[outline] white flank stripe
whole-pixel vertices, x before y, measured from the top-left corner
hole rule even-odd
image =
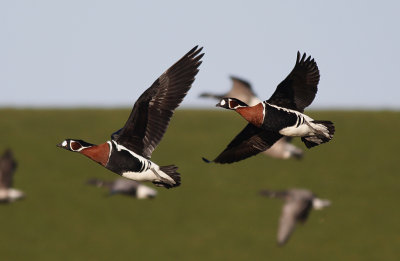
[[[149,168],[147,171],[141,172],[126,172],[122,173],[122,176],[129,179],[139,181],[152,181],[159,180],[159,179]]]
[[[160,178],[153,172],[155,171],[158,175],[167,180],[173,184],[177,184],[176,183],[172,178],[162,171],[161,171],[159,166],[153,162],[133,152],[122,145],[120,145],[113,140],[114,144],[115,144],[118,151],[124,150],[129,152],[130,154],[139,159],[139,160],[144,166],[144,170],[146,171],[140,172],[126,172],[121,175],[126,178],[138,181],[161,181]]]
[[[263,110],[263,121],[261,122],[264,122],[265,116],[265,106],[264,102],[262,102]]]

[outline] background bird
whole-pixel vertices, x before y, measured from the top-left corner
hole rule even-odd
[[[269,99],[254,106],[249,106],[242,101],[235,98],[223,98],[216,106],[235,111],[241,115],[248,123],[246,127],[229,143],[226,149],[215,158],[212,162],[218,163],[229,163],[236,162],[257,154],[270,148],[273,144],[284,136],[295,137],[300,137],[307,147],[310,148],[329,141],[333,138],[335,130],[333,123],[329,121],[315,120],[303,113],[304,109],[311,104],[315,97],[320,76],[316,62],[309,56],[306,60],[306,53],[302,57],[298,51],[295,66],[291,72],[277,87],[274,93]],[[203,157],[204,162],[211,162]]]
[[[111,137],[111,140],[99,145],[95,145],[81,140],[67,139],[56,146],[67,150],[80,153],[86,156],[117,174],[130,179],[140,181],[152,181],[155,185],[170,188],[179,186],[181,178],[175,165],[160,166],[150,160],[153,151],[161,140],[168,126],[174,111],[183,100],[195,79],[199,67],[202,62],[200,61],[204,54],[200,54],[202,49],[196,46],[185,55],[158,78],[139,98],[136,102],[128,119],[123,128],[113,133]]]
[[[305,223],[309,215],[312,208],[319,210],[323,208],[331,205],[331,201],[324,199],[320,199],[315,196],[311,191],[304,189],[297,189],[295,188],[287,190],[281,191],[262,190],[259,194],[272,198],[279,198],[284,200],[285,202],[282,208],[282,212],[280,217],[278,230],[277,237],[277,241],[279,245],[284,245],[288,241],[298,222]]]
[[[232,81],[232,87],[228,93],[218,95],[206,92],[201,94],[200,97],[208,98],[212,98],[220,100],[224,98],[230,97],[238,99],[251,106],[257,105],[261,101],[257,96],[253,90],[251,84],[247,81],[243,79],[237,77],[231,76],[230,78]],[[262,153],[274,158],[283,159],[287,159],[292,158],[301,159],[304,153],[303,150],[297,147],[291,143],[292,139],[291,137],[283,137],[276,142],[268,149],[262,152]]]
[[[200,93],[200,97],[207,98],[211,98],[215,99],[220,100],[223,98],[230,97],[236,98],[252,106],[257,104],[262,101],[258,98],[249,82],[243,79],[233,76],[230,77],[230,78],[232,82],[232,86],[228,93],[222,94],[214,94],[206,92],[201,94]]]
[[[15,171],[17,167],[17,163],[10,148],[4,151],[4,153],[0,159],[0,202],[6,203],[15,201],[24,197],[26,195],[21,191],[17,189],[12,188],[13,184],[13,178]]]
[[[112,181],[106,181],[94,178],[87,181],[87,185],[88,184],[98,187],[104,187],[108,189],[111,196],[112,195],[117,194],[121,194],[142,199],[153,198],[157,195],[157,191],[154,189],[144,185],[139,182],[132,180],[124,178],[119,178]]]

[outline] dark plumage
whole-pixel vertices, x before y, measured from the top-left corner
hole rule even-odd
[[[333,123],[329,121],[317,121],[302,113],[307,106],[311,104],[315,97],[320,76],[316,62],[309,56],[306,60],[306,53],[302,57],[298,51],[295,66],[291,72],[277,87],[270,99],[252,106],[247,105],[237,98],[222,98],[217,106],[227,109],[234,110],[249,122],[247,126],[229,143],[226,149],[211,162],[218,163],[229,163],[236,162],[257,154],[268,149],[284,136],[293,137],[300,137],[308,148],[330,141],[332,139],[335,129]]]
[[[300,52],[297,53],[296,65],[289,75],[279,84],[273,94],[267,102],[274,105],[285,108],[301,112],[303,112],[305,108],[311,104],[315,97],[318,89],[317,86],[319,82],[320,78],[319,70],[315,61],[310,56],[305,60],[306,56],[305,52],[301,58],[300,56]]]
[[[221,163],[231,163],[239,161],[255,155],[263,151],[264,151],[283,136],[278,133],[270,131],[264,131],[251,124],[247,124],[245,128],[229,143],[225,150],[218,155],[212,162]],[[207,162],[211,162],[203,158]]]
[[[208,93],[204,93],[199,96],[202,97],[206,97],[218,99],[226,98],[230,97],[235,98],[241,101],[250,106],[258,105],[261,101],[254,92],[249,82],[241,78],[231,76],[232,84],[231,90],[227,93],[222,95],[216,95]],[[290,137],[283,137],[276,142],[268,149],[263,152],[264,154],[274,158],[285,159],[293,158],[300,159],[303,157],[303,150],[290,143],[292,142]],[[252,149],[247,147],[247,144],[242,144],[246,147],[244,149],[250,150]],[[251,154],[252,156],[259,152],[254,151],[255,154]]]
[[[204,54],[200,53],[202,49],[196,46],[185,55],[158,78],[139,98],[136,102],[127,121],[121,129],[112,134],[111,140],[99,145],[95,145],[78,140],[68,139],[57,145],[68,150],[78,152],[85,155],[112,171],[127,178],[142,181],[152,181],[154,184],[168,188],[174,187],[180,185],[180,174],[176,172],[177,167],[173,165],[165,166],[159,166],[150,160],[153,151],[161,140],[167,128],[174,111],[180,104],[190,88],[195,79],[199,67],[202,62],[200,61]]]
[[[143,93],[136,102],[130,115],[123,128],[113,134],[112,138],[119,144],[149,159],[153,151],[161,140],[167,128],[174,111],[183,100],[195,79],[194,77],[199,72],[198,68],[202,62],[200,61],[204,54],[200,54],[202,48],[197,49],[197,46],[186,55],[172,66],[155,81],[150,88]]]

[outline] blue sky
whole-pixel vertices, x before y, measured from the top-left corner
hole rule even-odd
[[[65,107],[82,106],[131,107],[143,91],[150,86],[159,75],[195,45],[203,46],[205,54],[197,79],[184,101],[183,106],[209,107],[215,105],[214,101],[199,99],[198,95],[204,91],[226,92],[230,87],[229,75],[240,76],[250,81],[261,100],[268,99],[279,82],[284,79],[294,66],[297,51],[305,52],[315,58],[319,66],[321,77],[318,94],[310,108],[361,108],[400,109],[400,90],[398,76],[400,72],[400,3],[395,1],[182,1],[97,1],[93,0],[65,1],[40,0],[36,1],[0,1],[0,84],[3,91],[0,97],[0,106],[37,107]]]

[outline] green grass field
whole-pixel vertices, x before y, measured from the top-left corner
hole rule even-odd
[[[168,190],[160,188],[156,200],[137,200],[122,196],[108,197],[106,191],[85,185],[87,178],[96,177],[111,180],[117,176],[81,155],[56,148],[56,144],[67,138],[79,138],[96,144],[109,139],[109,135],[122,126],[131,110],[15,110],[1,109],[0,114],[0,152],[11,146],[20,165],[15,177],[15,186],[26,192],[27,198],[14,204],[0,205],[0,260],[7,260],[353,260],[400,260],[400,210],[398,206],[400,187],[399,141],[400,112],[378,112],[314,111],[307,113],[316,119],[330,119],[336,124],[336,134],[331,142],[306,151],[304,160],[277,160],[261,155],[230,165],[205,164],[200,157],[214,158],[246,124],[237,114],[227,111],[177,110],[164,138],[153,154],[153,160],[160,165],[176,164],[182,176],[182,187]],[[291,239],[285,247],[276,247],[276,231],[281,209],[281,201],[259,197],[258,192],[262,188],[281,189],[293,187],[308,188],[321,197],[330,199],[334,205],[322,211],[313,211],[305,226],[298,226]],[[305,148],[298,139],[294,142]]]

